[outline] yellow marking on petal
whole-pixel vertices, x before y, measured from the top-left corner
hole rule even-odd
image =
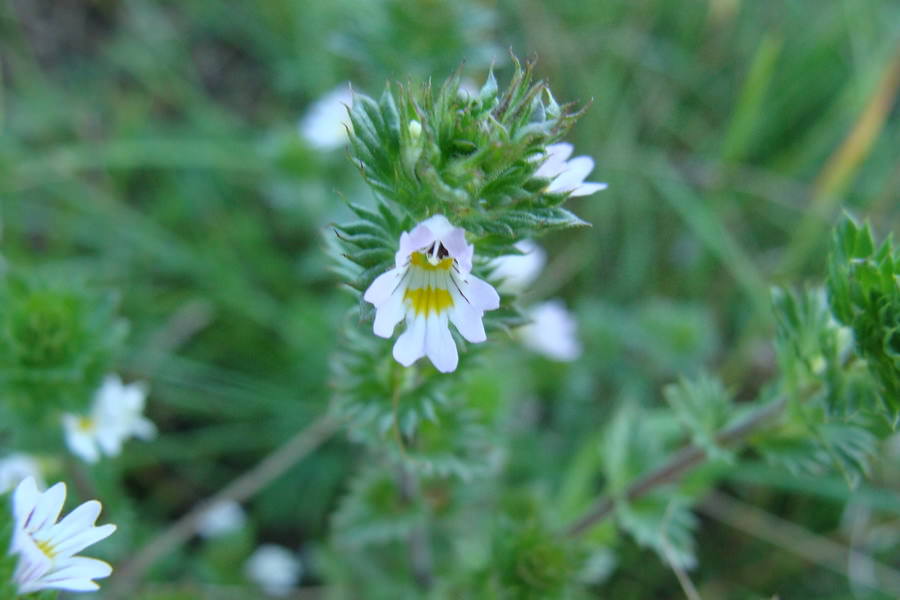
[[[55,548],[47,541],[36,541],[36,545],[41,552],[46,556],[51,559],[55,558],[56,554]]]
[[[442,259],[436,263],[432,263],[426,255],[420,252],[413,252],[411,255],[411,264],[429,271],[447,271],[452,267],[453,259],[448,257]]]
[[[78,418],[76,425],[78,429],[84,432],[89,432],[93,430],[95,426],[94,420],[89,417],[82,416]]]
[[[441,288],[426,287],[417,289],[407,289],[404,294],[404,299],[410,300],[414,313],[418,316],[423,315],[427,317],[432,312],[439,314],[453,306],[453,300],[449,291],[445,289]]]

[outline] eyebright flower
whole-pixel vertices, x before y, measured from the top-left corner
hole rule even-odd
[[[111,524],[96,527],[95,522],[102,508],[100,502],[92,500],[82,504],[57,523],[66,497],[65,483],[58,483],[44,492],[39,492],[33,478],[27,478],[18,485],[13,495],[14,530],[9,554],[20,557],[12,578],[21,595],[47,589],[75,591],[93,591],[100,588],[93,580],[110,576],[112,569],[105,561],[74,555],[79,551],[111,535],[117,527]]]
[[[582,351],[581,345],[577,337],[577,324],[561,300],[552,300],[530,307],[527,312],[532,322],[520,328],[519,333],[525,346],[549,358],[559,361],[572,361],[579,357]]]
[[[342,146],[348,141],[347,128],[351,125],[347,107],[352,105],[353,99],[352,92],[349,84],[343,84],[314,103],[299,123],[298,128],[300,135],[314,148],[321,150],[332,150]]]
[[[405,317],[406,329],[393,346],[393,356],[402,365],[409,366],[425,355],[440,372],[454,372],[458,363],[457,349],[447,322],[452,322],[461,335],[471,343],[479,343],[487,340],[482,321],[483,312],[499,308],[499,296],[491,285],[471,274],[474,246],[466,243],[464,229],[455,227],[442,215],[434,215],[400,236],[400,247],[395,256],[395,267],[376,278],[364,294],[364,299],[377,307],[373,329],[375,334],[385,338],[391,337],[398,322]]]
[[[303,566],[294,553],[284,547],[272,544],[263,544],[248,559],[245,568],[247,576],[261,587],[268,594],[274,596],[286,596],[298,582],[303,572]]]
[[[0,459],[0,495],[16,487],[20,482],[29,477],[34,478],[40,486],[43,486],[39,464],[34,458],[26,454],[18,453],[12,454]]]
[[[526,239],[515,244],[515,248],[520,251],[522,255],[504,255],[491,260],[490,264],[493,269],[493,276],[500,282],[499,289],[511,293],[521,293],[535,280],[546,262],[546,252],[532,240]]]
[[[67,444],[71,452],[90,463],[96,462],[102,453],[108,456],[115,456],[120,453],[123,442],[133,436],[146,440],[152,438],[156,432],[154,424],[142,416],[147,392],[146,386],[140,383],[124,384],[117,375],[109,375],[95,395],[90,415],[77,415],[67,414],[63,416],[63,423]]]
[[[594,168],[594,162],[592,158],[587,156],[580,156],[567,160],[573,151],[573,146],[568,143],[558,143],[547,146],[547,155],[543,162],[534,174],[535,176],[552,180],[546,190],[549,193],[568,193],[572,196],[585,196],[608,188],[606,183],[585,182],[584,180]]]

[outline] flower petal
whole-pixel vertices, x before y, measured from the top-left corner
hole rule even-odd
[[[377,307],[373,328],[374,333],[378,336],[384,338],[390,338],[393,334],[395,327],[404,317],[406,310],[404,300],[403,289],[396,291],[388,300]]]
[[[472,275],[468,275],[460,287],[466,298],[475,308],[482,311],[493,310],[499,308],[500,300],[497,291],[488,283]]]
[[[112,524],[108,524],[98,527],[93,527],[75,534],[62,541],[59,545],[54,546],[54,549],[58,555],[63,556],[70,557],[87,547],[96,543],[110,536],[116,531],[116,526]]]
[[[567,162],[566,167],[550,185],[547,190],[552,193],[570,191],[574,189],[583,182],[588,175],[594,168],[594,163],[593,159],[587,156],[579,156]]]
[[[576,197],[587,196],[600,191],[607,189],[608,185],[606,183],[584,182],[579,185],[573,190],[571,192],[571,196]]]
[[[364,300],[378,307],[388,300],[402,279],[403,271],[396,268],[388,271],[377,277],[370,285],[365,292],[363,296]]]
[[[425,355],[426,318],[423,316],[418,317],[407,317],[407,329],[397,340],[393,348],[393,355],[396,360],[404,366],[410,366],[417,360]]]
[[[32,532],[43,528],[52,526],[58,518],[64,504],[66,495],[66,488],[65,483],[59,482],[40,495],[36,504],[32,512],[23,525],[24,530]]]
[[[539,177],[552,179],[559,174],[565,169],[565,162],[573,151],[573,146],[568,143],[562,142],[547,146],[547,152],[546,159],[536,171],[534,175]]]
[[[460,298],[456,300],[454,307],[450,310],[449,318],[462,336],[468,341],[472,343],[480,343],[486,341],[486,335],[482,320],[483,312],[474,307],[466,301]]]
[[[454,371],[458,363],[458,355],[456,346],[448,327],[447,316],[445,312],[439,316],[435,314],[430,315],[427,319],[425,343],[427,356],[438,371],[445,373]]]
[[[25,477],[16,488],[13,495],[13,512],[18,525],[21,526],[34,509],[41,495],[33,477]]]

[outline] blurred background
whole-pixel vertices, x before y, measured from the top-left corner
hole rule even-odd
[[[577,319],[582,355],[573,362],[555,362],[504,341],[471,386],[504,422],[508,482],[554,488],[574,479],[569,466],[622,402],[658,407],[662,385],[702,367],[717,371],[739,399],[752,397],[774,373],[770,284],[822,284],[829,230],[843,208],[871,220],[881,235],[898,231],[900,212],[900,4],[894,0],[636,0],[367,0],[222,2],[7,0],[0,8],[0,254],[10,267],[113,292],[128,330],[116,370],[151,386],[147,412],[161,433],[153,442],[131,442],[121,456],[91,468],[73,462],[50,465],[63,478],[81,480],[76,496],[94,492],[121,530],[101,547],[114,564],[325,412],[329,397],[329,360],[347,309],[357,301],[332,273],[326,252],[329,224],[347,217],[346,200],[371,203],[370,193],[342,147],[323,147],[302,134],[302,121],[321,98],[348,85],[376,97],[388,81],[442,80],[459,68],[464,79],[480,87],[492,64],[501,83],[511,74],[510,54],[537,58],[537,74],[548,80],[556,98],[590,105],[567,139],[597,162],[590,180],[609,182],[608,191],[571,201],[568,207],[594,227],[541,240],[549,264],[528,292],[529,302],[561,297]],[[142,578],[146,598],[261,598],[242,565],[261,543],[287,547],[303,566],[292,598],[327,597],[335,583],[382,578],[371,549],[344,555],[333,541],[332,518],[366,462],[360,448],[338,434],[245,504],[246,522],[228,534],[228,543],[197,539],[173,549]],[[888,564],[900,562],[900,473],[897,446],[891,463],[853,496],[838,475],[802,481],[757,460],[739,464],[726,477],[730,491],[814,534],[862,546]],[[883,598],[892,597],[702,513],[696,533],[697,567],[690,574],[702,598]],[[683,598],[671,570],[648,550],[622,537],[611,554],[597,557],[596,598]],[[371,597],[351,587],[344,597]]]

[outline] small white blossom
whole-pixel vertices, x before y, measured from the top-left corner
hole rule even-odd
[[[506,255],[495,258],[490,263],[493,269],[493,276],[500,281],[500,289],[509,293],[520,293],[529,287],[537,277],[546,262],[546,252],[532,240],[525,239],[515,244],[515,248],[523,253],[519,255]]]
[[[246,516],[240,504],[233,500],[220,502],[211,507],[202,517],[198,527],[198,531],[201,536],[207,538],[212,538],[222,536],[240,529],[246,521]]]
[[[286,596],[297,583],[302,575],[303,570],[301,562],[293,552],[281,546],[270,544],[263,544],[249,558],[245,566],[245,570],[248,577],[257,584],[268,594],[274,596]]]
[[[37,460],[27,454],[15,453],[0,459],[0,494],[6,493],[16,487],[20,482],[31,476],[38,483],[39,487],[44,487],[43,481],[41,475],[41,470]]]
[[[409,366],[425,355],[440,372],[454,372],[458,363],[458,352],[447,323],[452,323],[468,342],[479,343],[487,340],[482,320],[484,312],[499,308],[499,296],[492,286],[471,274],[474,247],[466,242],[464,229],[455,227],[442,215],[434,215],[401,235],[394,268],[376,278],[364,294],[364,299],[377,307],[373,329],[375,334],[385,338],[392,337],[396,324],[405,318],[406,329],[393,346],[393,356],[402,365]]]
[[[524,326],[519,330],[523,343],[529,348],[552,359],[559,361],[572,361],[579,357],[582,351],[581,345],[577,337],[577,324],[561,300],[551,300],[528,308],[528,314],[532,322]]]
[[[300,135],[313,147],[320,150],[332,150],[342,146],[348,141],[347,130],[350,125],[350,119],[348,113],[348,108],[353,102],[352,91],[349,85],[345,83],[330,92],[314,103],[300,121],[298,127]]]
[[[535,176],[552,180],[546,191],[550,193],[568,193],[572,196],[585,196],[608,188],[606,183],[585,182],[584,180],[594,168],[594,160],[587,156],[580,156],[569,159],[574,147],[568,143],[557,143],[546,147],[547,153],[544,161],[536,171]]]
[[[100,502],[92,500],[82,504],[57,523],[66,497],[65,483],[58,483],[43,493],[39,491],[33,477],[20,482],[13,495],[14,528],[9,555],[18,555],[18,562],[12,578],[21,595],[47,589],[74,591],[93,591],[100,588],[93,580],[108,577],[112,571],[110,565],[100,560],[74,555],[85,548],[111,535],[117,527],[110,524],[96,527],[95,522],[102,508]]]
[[[132,436],[147,440],[155,436],[156,430],[154,424],[142,415],[147,393],[146,386],[140,383],[124,384],[117,375],[109,375],[95,395],[90,415],[79,415],[67,414],[63,416],[63,423],[67,444],[71,452],[88,462],[93,463],[99,459],[101,454],[114,457],[120,453],[123,442]]]

